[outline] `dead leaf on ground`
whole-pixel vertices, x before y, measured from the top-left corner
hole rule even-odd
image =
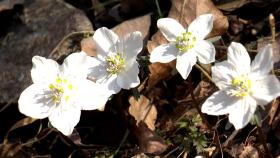
[[[149,34],[149,30],[151,23],[151,15],[149,14],[142,16],[134,19],[125,21],[122,23],[116,26],[112,29],[120,38],[124,37],[125,35],[133,32],[137,30],[138,32],[139,30],[142,34],[142,39],[144,40],[144,44]],[[96,54],[96,47],[92,37],[88,37],[81,42],[81,49],[91,56],[95,56]]]
[[[144,96],[142,94],[138,100],[137,101],[134,97],[130,97],[129,100],[130,105],[129,110],[130,115],[131,115],[135,118],[137,127],[139,123],[139,122],[143,121],[146,125],[147,123],[148,128],[152,130],[155,130],[155,126],[154,125],[156,121],[157,116],[157,112],[156,107],[152,104],[149,102],[151,101]]]
[[[0,147],[0,157],[3,158],[29,158],[30,156],[31,155],[27,155],[22,149],[22,145],[19,143],[16,143],[12,144],[2,144]]]
[[[225,11],[233,11],[240,8],[246,4],[250,3],[252,1],[248,0],[233,0],[229,1],[228,3],[228,1],[224,3],[222,2],[221,2],[216,5],[217,7],[218,8]]]
[[[183,17],[181,22],[180,23],[185,27],[186,27],[197,17],[202,14],[210,13],[214,15],[214,25],[212,31],[208,36],[208,37],[212,37],[221,35],[225,33],[228,27],[228,22],[227,17],[224,16],[221,11],[218,10],[215,6],[211,0],[187,0],[184,8],[182,14],[181,13],[181,9],[183,4],[183,0],[172,0],[172,6],[168,17],[174,18],[175,19],[179,21],[179,17]],[[151,72],[147,88],[148,90],[160,81],[167,78],[175,67],[175,61],[166,64],[158,63],[154,63],[150,65],[149,66],[150,72]],[[159,45],[164,44],[167,42],[163,36],[159,31],[153,35],[152,39],[148,42],[147,47],[149,52],[151,53],[153,49]]]
[[[260,157],[257,149],[254,147],[250,145],[249,145],[245,147],[244,148],[240,155],[240,158],[259,158]]]
[[[4,0],[0,2],[0,12],[5,10],[9,10],[13,9],[14,6],[17,5],[25,3],[24,2],[24,0]]]
[[[167,145],[163,142],[165,141],[153,131],[150,129],[148,127],[143,121],[141,121],[138,123],[138,127],[137,129],[136,127],[134,132],[137,137],[139,144],[140,152],[153,154],[157,155],[162,153],[167,149]]]
[[[41,0],[39,1],[24,1],[23,8],[23,12],[19,14],[22,23],[13,23],[11,27],[1,41],[0,54],[0,98],[0,103],[6,103],[13,99],[16,96],[31,83],[30,70],[32,66],[31,58],[36,55],[48,57],[52,51],[63,38],[73,32],[92,30],[92,25],[84,13],[63,1],[61,0]],[[80,49],[77,45],[80,42],[66,44],[68,47],[61,48],[50,57],[56,59],[62,55],[66,55]],[[77,44],[75,48],[73,44]]]

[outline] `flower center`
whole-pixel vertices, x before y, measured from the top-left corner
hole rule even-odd
[[[238,97],[243,97],[247,96],[250,92],[251,85],[251,81],[247,76],[243,75],[240,75],[242,76],[232,79],[231,84],[232,88],[233,88],[230,92],[231,95]]]
[[[107,69],[106,69],[109,74],[116,74],[120,72],[125,66],[124,63],[124,58],[120,55],[123,53],[116,53],[116,54],[109,56],[106,57],[107,65]]]
[[[64,100],[67,101],[69,100],[69,95],[65,95],[65,90],[71,90],[73,89],[73,85],[70,83],[69,83],[67,79],[63,79],[59,77],[57,77],[55,83],[53,84],[52,82],[49,86],[50,90],[52,90],[53,93],[52,96],[53,101],[57,103],[61,102],[62,99],[66,99]]]
[[[196,37],[190,32],[183,32],[182,35],[176,37],[176,41],[175,45],[177,49],[181,52],[187,52],[188,50],[193,48],[196,41]]]

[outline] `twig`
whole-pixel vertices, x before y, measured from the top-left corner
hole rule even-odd
[[[126,131],[123,138],[120,143],[117,149],[113,154],[113,155],[110,156],[110,158],[113,158],[119,151],[122,146],[125,142],[130,132],[129,129],[126,129]]]
[[[236,130],[232,132],[232,133],[223,144],[223,148],[227,147],[228,146],[230,141],[232,141],[239,132],[241,130]]]
[[[69,35],[64,36],[64,37],[56,46],[51,52],[49,56],[50,57],[53,55],[64,42],[66,40],[72,36],[82,34],[88,34],[86,33],[90,34],[94,34],[94,31],[77,31],[79,32],[74,32],[67,34]]]
[[[208,79],[213,83],[215,84],[210,75],[209,76],[209,72],[202,67],[202,66],[197,63],[194,65],[194,66],[202,72],[206,77]]]

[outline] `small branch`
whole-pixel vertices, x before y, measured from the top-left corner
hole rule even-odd
[[[211,76],[208,74],[211,74],[200,65],[199,65],[197,62],[194,66],[202,72],[206,77],[207,78],[213,83],[215,84],[214,81],[213,81]]]
[[[56,46],[51,52],[49,56],[50,57],[53,55],[64,42],[66,40],[71,37],[75,35],[84,34],[88,34],[86,33],[90,34],[94,34],[94,31],[77,31],[79,32],[74,32],[67,34],[69,35],[64,36],[64,37]]]

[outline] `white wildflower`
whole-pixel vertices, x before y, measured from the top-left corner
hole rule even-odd
[[[228,60],[216,64],[212,68],[212,79],[220,90],[212,94],[205,102],[202,106],[202,112],[212,115],[218,115],[229,114],[229,121],[233,124],[236,129],[240,129],[248,124],[255,112],[257,105],[264,106],[280,95],[280,83],[275,76],[270,74],[270,72],[273,68],[273,57],[271,45],[268,45],[259,52],[252,63],[246,49],[241,44],[232,42],[228,49]]]
[[[58,64],[53,60],[38,56],[34,56],[32,59],[33,65],[31,73],[33,84],[25,89],[20,96],[18,103],[20,112],[33,118],[42,119],[48,117],[51,124],[65,135],[70,135],[80,119],[81,110],[86,110],[101,109],[105,104],[110,94],[106,93],[101,86],[87,79],[87,68],[90,67],[91,57],[87,56],[84,52],[80,53],[73,53],[67,57],[62,65]]]
[[[204,39],[211,31],[213,27],[213,14],[204,14],[196,18],[189,26],[186,31],[183,26],[174,19],[170,18],[163,18],[158,20],[157,25],[160,30],[165,37],[170,43],[161,45],[157,47],[151,52],[150,61],[151,63],[157,62],[166,63],[171,61],[177,58],[176,68],[183,78],[186,79],[191,71],[193,66],[197,61],[197,57],[200,62],[204,64],[208,64],[215,61],[215,49],[212,43],[208,41],[204,40]]]
[[[94,78],[96,82],[102,84],[107,85],[109,93],[115,94],[119,92],[121,88],[128,89],[136,87],[140,82],[138,75],[139,73],[139,66],[136,60],[138,53],[142,50],[143,44],[141,37],[141,33],[137,31],[127,35],[123,39],[119,39],[119,37],[112,31],[104,27],[95,31],[93,38],[96,43],[97,49],[97,57],[93,59],[95,59],[95,65],[90,72],[90,76]]]

